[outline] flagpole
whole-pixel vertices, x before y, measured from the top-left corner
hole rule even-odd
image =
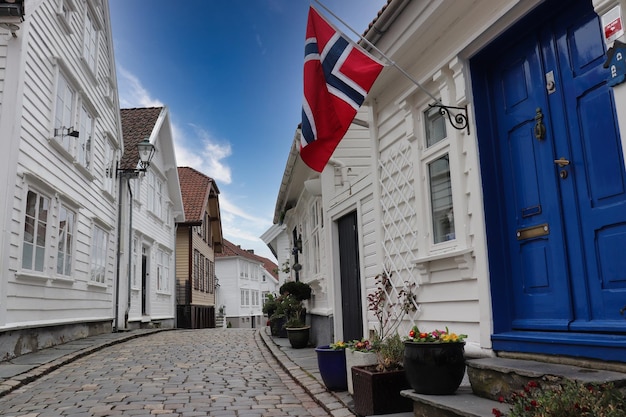
[[[335,14],[319,0],[313,0],[327,12],[340,22],[346,27],[360,39],[382,56],[390,65],[394,67],[398,70],[425,93],[439,104],[443,105],[440,99],[437,98],[431,93],[427,90],[416,80],[406,71],[395,63],[395,61],[390,58],[385,54],[382,51],[356,31],[349,25],[343,20]]]

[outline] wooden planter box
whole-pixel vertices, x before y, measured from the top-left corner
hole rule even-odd
[[[411,399],[401,396],[400,391],[411,388],[407,380],[403,369],[394,371],[378,372],[375,370],[375,366],[352,367],[353,391],[354,389],[353,400],[356,414],[363,416],[382,414],[390,414],[404,412],[408,412],[413,410],[413,403]]]

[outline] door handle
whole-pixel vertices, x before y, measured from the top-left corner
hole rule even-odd
[[[560,159],[554,160],[554,163],[558,165],[562,168],[569,165],[570,163],[570,161],[566,159],[564,158],[566,157],[561,157]]]

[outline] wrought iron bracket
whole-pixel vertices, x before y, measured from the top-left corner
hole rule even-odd
[[[430,108],[437,107],[440,114],[447,117],[450,123],[455,129],[460,130],[466,129],[468,134],[470,134],[470,130],[468,121],[468,117],[467,106],[462,107],[446,106],[442,104],[438,103],[430,104],[429,105]],[[452,108],[455,111],[451,111]]]

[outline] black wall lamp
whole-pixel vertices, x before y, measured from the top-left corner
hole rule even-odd
[[[146,138],[137,144],[137,149],[139,156],[139,164],[138,168],[124,169],[126,168],[118,168],[117,171],[118,175],[122,175],[131,177],[134,176],[138,176],[139,173],[146,172],[155,153],[155,146]]]
[[[55,128],[54,131],[54,137],[63,137],[68,136],[78,138],[79,136],[79,131],[75,130],[74,129],[73,127],[65,128],[67,127],[63,127],[59,128]]]
[[[302,253],[302,239],[301,235],[294,241],[295,246],[294,250],[296,250],[301,253]]]

